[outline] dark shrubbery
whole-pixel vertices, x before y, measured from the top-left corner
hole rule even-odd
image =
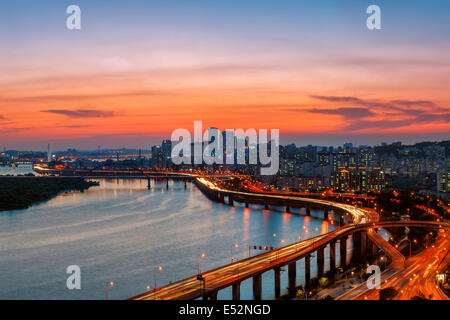
[[[0,180],[0,211],[20,209],[25,209],[37,202],[45,201],[64,191],[76,190],[83,191],[94,185],[98,185],[98,182],[89,182],[79,178],[66,178],[24,177],[2,177]]]

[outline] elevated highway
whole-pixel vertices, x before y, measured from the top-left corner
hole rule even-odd
[[[280,268],[288,265],[289,289],[292,293],[296,286],[296,262],[301,259],[305,259],[305,277],[307,286],[310,279],[310,257],[312,253],[317,252],[318,273],[323,272],[325,246],[330,245],[330,270],[332,275],[336,270],[336,243],[344,244],[351,234],[355,243],[354,255],[362,254],[368,250],[367,239],[364,241],[365,234],[379,228],[396,227],[422,227],[450,229],[450,224],[434,222],[414,221],[396,221],[392,222],[377,222],[354,225],[348,225],[326,234],[302,241],[268,252],[230,264],[181,280],[151,291],[141,294],[129,299],[144,300],[160,299],[165,300],[188,300],[203,297],[207,299],[215,299],[219,290],[232,286],[233,299],[240,299],[240,283],[249,278],[253,278],[253,295],[256,300],[261,299],[261,274],[274,269],[275,275],[275,293],[278,297],[280,293]],[[345,253],[341,250],[341,265],[345,267]]]
[[[290,212],[291,208],[296,207],[305,208],[308,216],[311,208],[319,208],[324,209],[324,218],[328,220],[328,215],[330,210],[342,216],[341,225],[344,225],[343,216],[347,215],[351,216],[353,223],[365,223],[378,221],[378,215],[374,210],[363,208],[359,208],[351,205],[325,200],[294,196],[280,194],[244,192],[225,189],[209,179],[202,177],[195,179],[195,183],[200,190],[209,198],[214,201],[225,203],[225,198],[227,198],[227,204],[232,205],[236,202],[245,203],[246,207],[251,203],[263,204],[267,210],[270,205],[283,206],[286,208],[286,212]]]

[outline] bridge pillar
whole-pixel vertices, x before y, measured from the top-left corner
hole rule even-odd
[[[334,282],[336,278],[336,243],[337,242],[334,241],[330,242],[330,252],[329,250],[330,258],[330,272],[331,276],[330,280]]]
[[[305,289],[307,289],[310,287],[311,283],[310,263],[310,255],[308,254],[304,257],[305,265]]]
[[[166,183],[166,190],[170,189],[169,188],[169,181],[167,178]]]
[[[267,200],[266,202],[265,200],[264,205],[265,210],[269,210],[269,206]]]
[[[319,279],[323,276],[324,272],[324,254],[325,249],[324,247],[317,249],[317,276]]]
[[[367,251],[368,245],[368,241],[370,241],[371,240],[367,237],[367,233],[364,231],[362,232],[361,233],[361,255],[365,255]]]
[[[186,191],[187,187],[187,182],[185,179],[184,184],[184,188]]]
[[[353,242],[353,256],[355,257],[359,257],[361,256],[362,248],[362,233],[360,232],[356,232],[352,234]]]
[[[306,215],[308,216],[312,215],[311,214],[310,206],[307,206],[306,209]]]
[[[222,193],[218,192],[218,202],[220,203],[224,203],[224,197]]]
[[[288,265],[288,274],[289,288],[288,290],[290,295],[292,296],[296,294],[296,261],[292,262]]]
[[[234,206],[234,203],[233,196],[229,195],[228,198],[228,203],[230,206]]]
[[[217,298],[218,292],[216,291],[214,292],[213,292],[209,294],[203,296],[203,300],[217,300]]]
[[[372,252],[371,250],[372,255],[376,255],[378,250],[378,248],[375,243],[376,242],[372,242],[371,244],[371,248]]]
[[[254,276],[253,277],[253,292],[254,300],[261,300],[261,284],[262,280],[261,278],[261,274],[258,275]]]
[[[340,247],[340,266],[345,269],[347,265],[347,236],[344,236],[339,239]]]
[[[328,209],[324,209],[324,219],[327,220],[328,220],[329,214]]]
[[[147,187],[149,191],[151,188],[151,182],[149,177],[148,179],[148,184]]]
[[[279,298],[281,294],[280,287],[280,267],[278,267],[274,269],[275,287],[275,299],[277,299]]]
[[[240,300],[240,283],[236,283],[232,285],[232,300]]]
[[[249,208],[249,204],[246,200],[245,204],[245,208]]]
[[[286,212],[288,213],[292,212],[290,210],[290,208],[288,204],[286,204],[285,209]]]

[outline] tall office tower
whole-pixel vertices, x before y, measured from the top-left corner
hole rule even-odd
[[[47,158],[47,162],[51,163],[50,162],[52,161],[51,146],[52,145],[48,144]]]
[[[163,140],[161,147],[162,157],[162,166],[166,168],[170,166],[171,162],[172,143],[172,141],[170,140]]]

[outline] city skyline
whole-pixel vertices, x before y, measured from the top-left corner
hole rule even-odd
[[[116,147],[112,146],[106,146],[96,145],[93,142],[91,148],[79,148],[71,146],[70,144],[66,147],[57,147],[61,145],[49,143],[44,146],[44,142],[36,148],[9,148],[5,145],[1,148],[2,152],[14,151],[21,152],[47,152],[49,145],[51,146],[53,152],[65,152],[69,150],[84,152],[106,151],[125,150],[132,150],[151,151],[152,148],[160,145],[162,141],[171,140],[166,138],[153,138],[154,143],[147,143],[143,145],[124,145]],[[406,143],[403,141],[397,141],[391,138],[392,142],[388,140],[373,144],[356,143],[349,140],[342,141],[342,143],[339,142],[327,144],[325,143],[321,144],[307,143],[307,142],[303,144],[289,141],[285,143],[281,142],[280,146],[285,147],[291,145],[295,145],[297,148],[310,146],[322,148],[327,148],[331,147],[335,149],[345,146],[346,144],[350,144],[356,148],[366,147],[373,148],[385,145],[391,145],[400,143],[401,147],[412,146],[423,143],[441,143],[449,141],[448,139],[422,140],[411,143]]]
[[[312,4],[284,1],[275,3],[270,1],[217,3],[199,1],[198,6],[178,2],[174,3],[134,1],[128,4],[78,1],[83,17],[82,30],[72,31],[65,29],[66,9],[71,1],[31,3],[19,1],[2,5],[0,12],[0,38],[2,42],[0,85],[0,143],[10,149],[46,149],[48,142],[63,150],[72,147],[90,149],[129,146],[135,148],[153,144],[169,136],[175,128],[191,128],[193,120],[202,120],[206,126],[225,128],[280,128],[281,143],[335,145],[350,141],[356,145],[400,141],[408,144],[421,141],[447,140],[450,135],[450,99],[447,92],[450,71],[448,30],[449,4],[438,1],[423,3],[417,1],[381,2],[383,30],[370,31],[365,26],[367,3],[355,1],[343,3],[328,1]]]

